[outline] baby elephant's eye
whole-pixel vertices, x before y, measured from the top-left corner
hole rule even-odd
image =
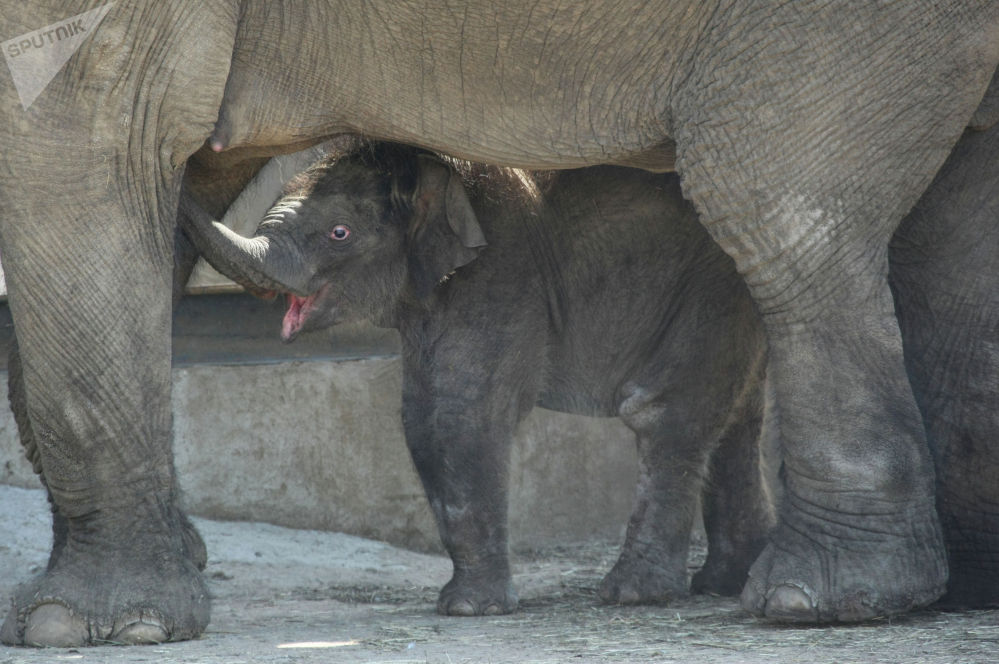
[[[337,225],[331,230],[330,236],[332,239],[340,241],[345,240],[349,237],[351,232],[350,228],[344,225]]]

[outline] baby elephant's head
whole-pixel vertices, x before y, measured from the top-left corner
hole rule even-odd
[[[320,162],[293,179],[260,224],[253,239],[224,234],[225,255],[240,257],[218,264],[208,256],[214,267],[243,284],[288,293],[288,308],[282,325],[282,338],[288,342],[302,332],[341,323],[368,320],[390,324],[396,307],[406,294],[425,299],[445,276],[474,259],[485,241],[460,175],[440,158],[414,149],[390,144],[374,144]]]

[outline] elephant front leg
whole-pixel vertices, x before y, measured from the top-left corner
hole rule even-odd
[[[52,569],[55,565],[67,542],[68,524],[67,520],[60,512],[48,487],[42,470],[38,447],[28,413],[28,407],[18,346],[16,336],[12,340],[8,358],[8,384],[9,402],[18,430],[18,435],[25,450],[25,454],[46,490],[52,514],[53,542],[47,568]],[[185,553],[200,571],[205,569],[207,562],[207,551],[203,540],[197,530],[184,513],[175,507],[177,521],[182,525]]]
[[[26,410],[25,426],[61,527],[47,571],[19,588],[0,634],[2,641],[13,644],[68,646],[107,642],[156,642],[189,638],[201,632],[208,621],[209,599],[196,565],[205,558],[201,540],[177,507],[170,441],[169,284],[170,253],[156,251],[156,242],[124,253],[109,263],[104,240],[75,241],[71,256],[53,266],[25,260],[25,237],[18,251],[7,252],[12,311],[18,330],[20,362],[15,362],[15,396]],[[69,281],[82,255],[105,271],[86,293],[62,293],[52,285]],[[50,293],[45,307],[25,306],[27,293]],[[19,235],[8,228],[5,239]],[[114,312],[110,319],[94,312]]]
[[[66,533],[45,572],[18,588],[0,634],[3,643],[58,646],[169,641],[197,637],[209,622],[208,592],[197,568],[204,549],[178,507],[171,441],[170,301],[174,221],[184,161],[210,133],[224,89],[238,20],[237,2],[160,4],[108,3],[70,58],[29,107],[22,107],[10,85],[0,90],[0,142],[5,148],[0,174],[0,241],[19,350],[23,404],[38,464]],[[65,2],[3,3],[4,20],[13,32],[71,17]]]
[[[125,643],[158,642],[191,638],[203,631],[209,616],[209,598],[198,568],[206,558],[202,541],[176,504],[176,486],[171,447],[170,380],[170,246],[167,228],[145,228],[147,242],[132,242],[134,221],[111,200],[100,200],[75,219],[50,217],[61,224],[59,235],[46,236],[44,250],[39,246],[43,225],[39,218],[4,226],[4,256],[18,345],[12,366],[12,395],[29,451],[50,493],[59,531],[47,571],[18,588],[0,634],[6,644],[73,646],[108,642]],[[86,290],[64,287],[79,282],[81,273],[88,275]],[[104,233],[83,232],[100,227]]]
[[[440,593],[437,609],[443,615],[468,616],[504,614],[516,609],[519,600],[513,588],[508,551],[507,511],[509,454],[517,416],[470,396],[479,390],[472,388],[463,396],[444,396],[438,392],[432,396],[425,391],[416,396],[408,388],[404,393],[403,417],[407,443],[437,523],[442,542],[453,562],[453,576]]]

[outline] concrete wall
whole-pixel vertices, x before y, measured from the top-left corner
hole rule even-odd
[[[405,447],[400,420],[401,363],[396,355],[349,360],[282,361],[266,364],[180,366],[174,369],[174,416],[176,465],[187,508],[196,515],[212,518],[264,521],[285,526],[343,531],[418,549],[440,548],[435,526]],[[631,507],[637,468],[633,435],[619,421],[577,417],[536,409],[519,430],[512,461],[510,509],[511,537],[514,547],[528,547],[595,537],[613,538],[621,536]],[[20,450],[12,417],[6,407],[0,409],[0,483],[32,487],[39,486]]]

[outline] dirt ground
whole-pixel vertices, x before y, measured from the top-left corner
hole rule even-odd
[[[917,662],[948,664],[999,661],[999,612],[942,613],[930,611],[878,623],[852,627],[790,628],[763,624],[742,614],[735,599],[696,596],[667,607],[622,608],[601,606],[596,599],[596,584],[615,558],[616,542],[574,544],[543,551],[519,552],[515,557],[515,581],[522,599],[521,611],[508,616],[468,619],[440,617],[433,611],[437,590],[450,576],[447,559],[403,550],[378,542],[335,533],[291,530],[264,524],[195,520],[209,547],[210,561],[206,573],[214,598],[212,622],[201,640],[155,646],[41,650],[0,647],[0,664],[71,662],[144,662],[198,664],[383,662],[423,664],[609,662],[681,662],[685,663],[774,662],[844,663]],[[47,508],[42,492],[0,486],[0,601],[6,608],[14,585],[42,567],[49,545]],[[699,546],[691,564],[704,552]]]

